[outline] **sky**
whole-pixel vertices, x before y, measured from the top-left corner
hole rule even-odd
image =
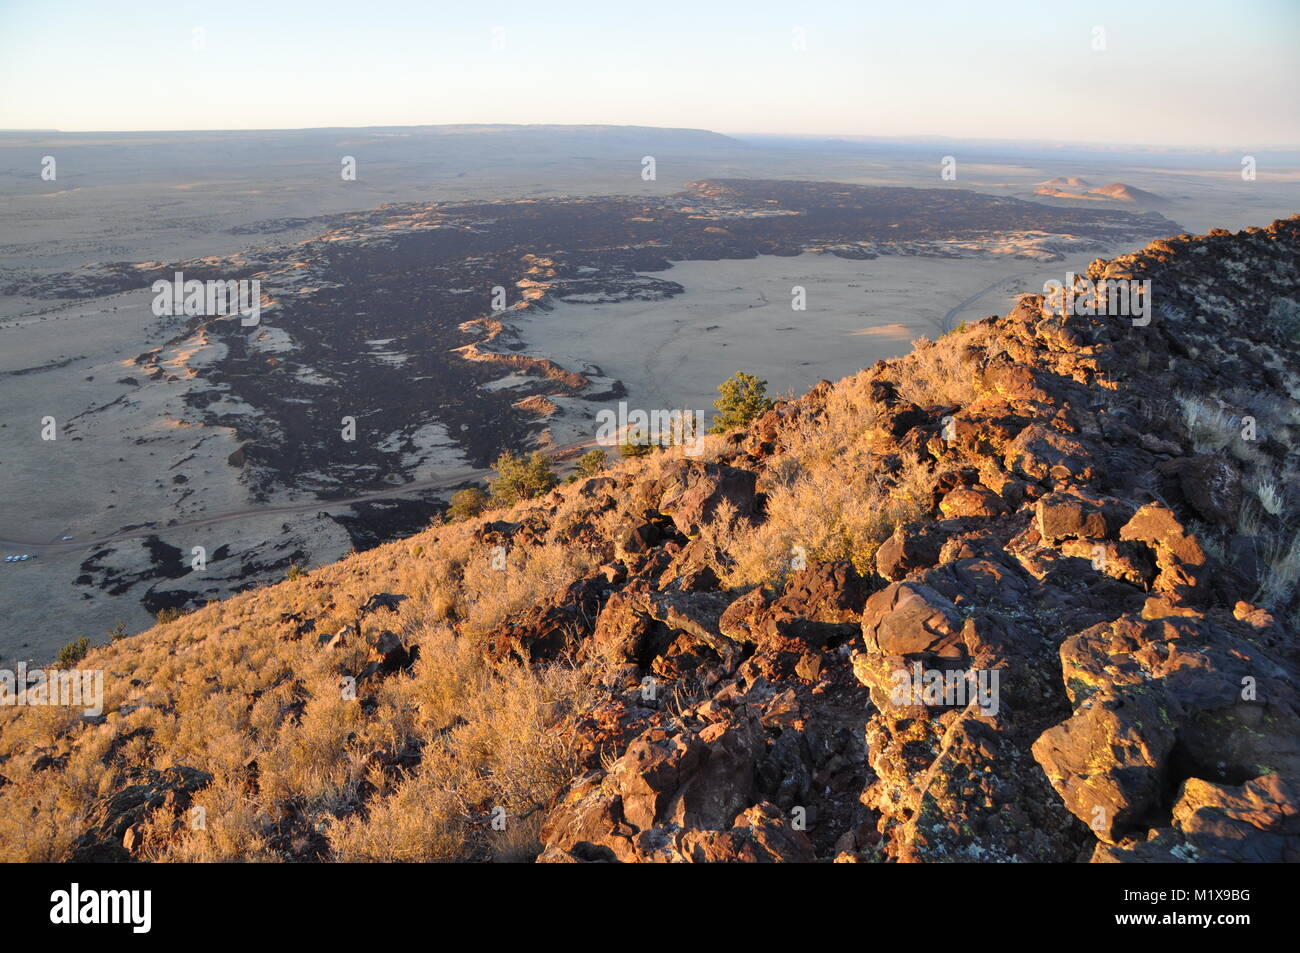
[[[457,123],[598,123],[703,128],[725,133],[974,137],[1237,148],[1300,145],[1300,0],[1062,0],[767,2],[593,0],[507,3],[428,0],[315,0],[309,3],[233,0],[224,2],[0,0],[0,129],[123,130],[250,129]]]

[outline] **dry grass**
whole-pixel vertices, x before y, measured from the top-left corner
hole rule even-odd
[[[873,571],[876,550],[898,524],[929,515],[932,477],[928,468],[915,458],[905,459],[901,472],[887,476],[879,470],[866,436],[877,409],[868,398],[867,377],[860,375],[837,383],[828,399],[827,413],[815,421],[803,420],[788,443],[795,448],[769,461],[765,472],[766,518],[759,526],[727,520],[724,515],[706,530],[710,542],[730,557],[731,568],[722,582],[729,587],[776,584],[790,572],[798,556],[810,563],[849,559],[862,573]]]
[[[925,336],[912,342],[914,350],[900,362],[907,370],[898,376],[898,389],[902,397],[922,407],[938,405],[949,406],[964,406],[974,400],[976,392],[973,377],[973,365],[962,356],[962,347],[976,346],[987,336],[988,330],[978,324],[953,335],[942,343],[929,341]]]
[[[421,667],[413,694],[432,703],[440,721],[451,714],[453,727],[429,739],[418,770],[391,784],[380,772],[371,772],[370,780],[380,791],[367,811],[329,821],[328,838],[338,860],[440,861],[470,859],[523,859],[537,853],[537,811],[578,769],[576,738],[568,716],[593,705],[600,693],[602,674],[591,666],[555,665],[534,669],[519,665],[491,667],[447,629],[434,629],[421,644],[430,647],[429,663]],[[500,829],[493,827],[494,815],[501,822]]]
[[[55,708],[0,709],[0,772],[11,782],[0,788],[0,860],[65,860],[96,803],[132,781],[138,771],[184,765],[209,772],[215,780],[194,798],[207,820],[198,830],[162,811],[145,825],[145,857],[156,860],[271,860],[283,855],[269,840],[291,806],[303,835],[324,836],[334,859],[415,860],[525,857],[537,846],[533,813],[577,768],[572,716],[602,693],[605,668],[600,658],[533,669],[517,661],[490,662],[477,638],[507,615],[591,571],[593,556],[571,545],[545,544],[510,552],[505,571],[491,569],[490,549],[474,538],[479,521],[431,530],[271,587],[255,590],[136,636],[93,649],[80,667],[104,669],[106,723],[87,724],[77,711]],[[380,591],[408,596],[394,614],[381,609],[364,618],[364,632],[388,627],[420,653],[409,671],[359,685],[358,696],[374,695],[371,714],[341,691],[338,667],[359,671],[365,647],[328,652],[317,641],[357,621],[360,605]],[[375,755],[407,748],[422,752],[413,771],[379,767]],[[68,755],[64,769],[31,770],[35,759],[45,752]],[[497,806],[505,809],[506,829],[497,831],[483,819]],[[518,520],[530,510],[527,504],[492,516]],[[312,620],[315,630],[296,634],[297,620]],[[249,761],[257,762],[256,785],[249,785]]]
[[[1215,453],[1223,450],[1240,439],[1241,422],[1228,413],[1218,403],[1187,395],[1181,395],[1176,397],[1196,453]]]
[[[866,371],[836,383],[827,399],[826,413],[814,421],[804,418],[786,444],[795,448],[769,461],[763,478],[767,494],[766,519],[759,527],[720,524],[713,529],[715,545],[729,554],[733,565],[723,582],[730,587],[777,583],[790,571],[793,558],[801,555],[809,562],[848,559],[863,573],[873,571],[876,550],[899,524],[931,516],[932,468],[915,457],[905,456],[900,471],[884,473],[867,437],[881,408],[870,396],[871,373]],[[924,408],[964,407],[976,398],[973,356],[989,338],[992,329],[981,322],[945,337],[940,343],[919,339],[910,354],[893,362],[890,375],[901,398]]]
[[[1236,459],[1244,474],[1244,493],[1233,527],[1238,535],[1253,540],[1259,564],[1252,600],[1276,611],[1292,606],[1294,615],[1300,618],[1300,606],[1294,606],[1300,575],[1300,533],[1294,529],[1300,513],[1289,487],[1295,485],[1297,449],[1295,427],[1299,410],[1294,402],[1276,394],[1258,393],[1235,387],[1223,393],[1205,396],[1177,395],[1176,400],[1196,453],[1227,453]],[[1228,532],[1203,526],[1197,533],[1219,561],[1229,561]],[[1277,476],[1279,463],[1262,450],[1259,443],[1266,438],[1282,450],[1281,477]],[[1254,438],[1245,437],[1248,416],[1254,424]],[[1250,413],[1238,413],[1233,408],[1246,408]]]

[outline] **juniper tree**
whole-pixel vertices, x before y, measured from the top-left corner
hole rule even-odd
[[[483,512],[489,505],[491,501],[487,493],[476,487],[470,487],[458,491],[452,495],[447,512],[447,518],[452,521],[460,521],[472,518]]]
[[[766,381],[740,370],[733,377],[725,381],[718,388],[722,396],[714,403],[719,413],[715,417],[710,433],[722,433],[742,427],[771,408],[773,402],[766,397]]]
[[[509,506],[524,500],[533,498],[552,489],[558,482],[549,457],[537,450],[526,456],[507,451],[499,456],[493,467],[499,476],[489,482],[489,491],[494,502],[500,505]]]
[[[598,449],[593,449],[584,454],[578,459],[576,470],[579,477],[589,477],[597,474],[606,468],[607,458],[605,451]]]

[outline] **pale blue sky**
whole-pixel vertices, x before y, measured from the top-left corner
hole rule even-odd
[[[602,123],[700,127],[726,132],[987,137],[1235,147],[1300,144],[1300,0],[1087,0],[1026,0],[805,3],[632,0],[496,3],[381,0],[248,2],[0,0],[0,127],[78,130],[220,129],[451,123]],[[1094,27],[1105,29],[1105,51],[1092,50]],[[795,49],[799,29],[807,48]]]

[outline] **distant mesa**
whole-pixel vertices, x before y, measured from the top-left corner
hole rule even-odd
[[[1043,188],[1064,188],[1087,189],[1092,185],[1088,181],[1078,177],[1056,177],[1039,184]]]
[[[1090,190],[1092,193],[1106,195],[1120,201],[1147,204],[1165,204],[1168,200],[1154,193],[1120,183],[1112,183],[1112,184]]]
[[[1089,181],[1076,177],[1057,177],[1041,183],[1035,190],[1035,194],[1061,199],[1081,201],[1110,201],[1144,205],[1166,205],[1168,200],[1154,193],[1123,183],[1114,183],[1098,187],[1091,187]]]

